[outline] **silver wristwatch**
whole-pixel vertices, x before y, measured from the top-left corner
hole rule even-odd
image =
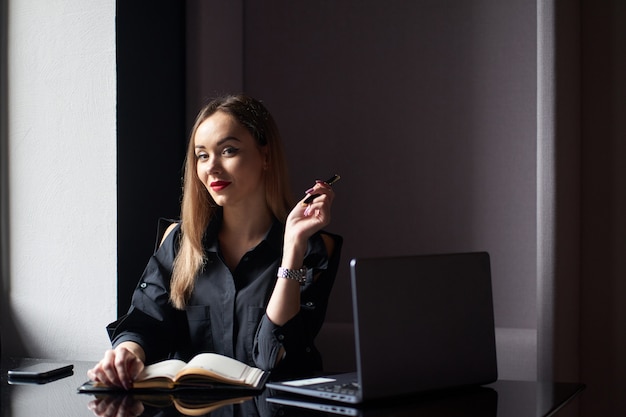
[[[280,278],[285,278],[295,280],[301,285],[304,285],[306,282],[307,272],[307,268],[303,267],[299,269],[290,269],[279,267],[277,276]]]

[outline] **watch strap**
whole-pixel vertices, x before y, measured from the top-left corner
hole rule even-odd
[[[306,282],[307,272],[307,268],[303,267],[299,269],[291,269],[279,267],[277,277],[282,278],[291,279],[297,281],[300,285],[304,285]]]

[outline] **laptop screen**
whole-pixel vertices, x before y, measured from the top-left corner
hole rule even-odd
[[[357,364],[357,370],[363,397],[367,399],[447,387],[490,383],[497,379],[494,321],[489,254],[485,252],[396,257],[353,259],[350,264],[352,284]]]

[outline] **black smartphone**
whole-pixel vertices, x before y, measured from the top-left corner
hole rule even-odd
[[[56,362],[40,362],[14,368],[8,371],[8,375],[9,379],[46,380],[58,377],[66,376],[71,374],[73,370],[73,364],[69,364]]]

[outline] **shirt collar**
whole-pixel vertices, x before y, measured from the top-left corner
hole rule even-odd
[[[218,232],[223,220],[222,209],[216,210],[209,223],[205,232],[203,240],[205,251],[209,252],[218,253],[219,249]],[[272,225],[262,240],[257,247],[266,244],[275,251],[279,253],[282,251],[283,238],[284,234],[284,225],[274,217]]]

